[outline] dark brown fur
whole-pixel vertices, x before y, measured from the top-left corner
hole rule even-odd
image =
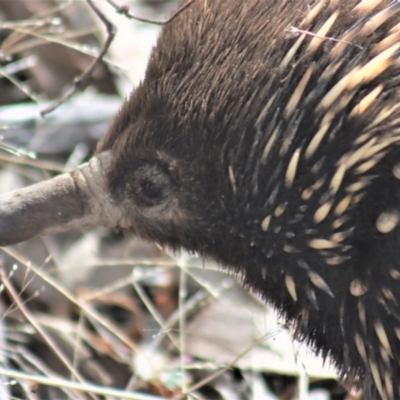
[[[316,33],[337,9],[341,13],[326,36],[339,39],[351,28],[365,25],[371,17],[391,4],[386,0],[376,9],[356,13],[353,9],[360,1],[328,1],[311,23],[303,22],[317,2],[301,0],[198,0],[165,28],[151,56],[145,78],[123,107],[98,147],[98,153],[111,149],[113,161],[107,177],[115,202],[140,203],[142,196],[137,182],[150,180],[156,193],[154,204],[143,204],[143,214],[136,218],[132,230],[145,238],[177,248],[183,247],[219,261],[222,265],[245,274],[244,283],[276,306],[296,333],[325,357],[331,356],[344,375],[355,380],[360,377],[368,398],[400,398],[400,344],[397,332],[400,327],[400,285],[392,271],[400,271],[399,226],[384,235],[376,229],[376,222],[382,212],[399,211],[400,182],[391,172],[400,159],[400,150],[395,140],[367,173],[356,173],[361,161],[349,168],[334,194],[329,187],[345,155],[355,153],[359,147],[355,142],[385,107],[399,102],[400,75],[397,51],[392,65],[370,80],[359,80],[352,89],[347,89],[329,109],[333,115],[328,132],[312,155],[306,158],[306,151],[319,129],[328,110],[318,108],[325,95],[357,65],[363,66],[374,57],[372,46],[388,36],[391,28],[400,22],[399,6],[393,5],[393,16],[371,32],[356,36],[332,59],[327,55],[339,43],[326,38],[314,53],[306,50],[314,36],[307,35],[287,67],[280,68],[281,62],[298,38],[287,31],[291,26]],[[347,218],[339,229],[332,228],[338,218],[332,210],[321,222],[315,222],[315,214],[321,206],[331,201],[333,211],[345,197],[351,185],[363,180],[368,182],[344,213]],[[400,128],[398,108],[372,132],[382,142],[393,139]],[[284,110],[305,73],[313,63],[314,68],[296,109],[285,115]],[[349,116],[354,107],[381,82],[384,87],[368,110],[355,117]],[[336,249],[315,249],[309,244],[312,239],[328,239],[336,232],[347,233]],[[301,149],[293,185],[286,184],[288,167],[296,150]],[[276,128],[279,133],[264,163],[262,155]],[[319,180],[323,179],[307,200],[301,194]],[[290,278],[295,284],[297,299],[293,297],[284,281]],[[261,223],[267,215],[273,215],[267,231],[261,230]],[[158,204],[172,200],[167,212],[157,210]],[[353,295],[357,281],[366,293]],[[272,104],[265,116],[260,113],[274,95]],[[341,108],[340,100],[350,94],[349,103]],[[337,266],[328,264],[335,257],[341,257]],[[149,208],[153,209],[153,217],[148,217]]]

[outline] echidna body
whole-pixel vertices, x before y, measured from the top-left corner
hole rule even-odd
[[[7,245],[36,235],[84,226],[103,225],[128,229],[143,238],[169,246],[198,252],[241,274],[245,284],[277,307],[299,338],[308,342],[323,356],[332,358],[344,376],[364,389],[367,398],[400,399],[400,105],[400,2],[365,0],[330,1],[280,0],[196,0],[189,8],[164,28],[150,59],[145,79],[125,103],[98,147],[97,154],[91,162],[70,174],[0,197],[0,244]]]

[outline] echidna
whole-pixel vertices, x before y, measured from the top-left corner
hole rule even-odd
[[[145,78],[124,104],[90,162],[69,174],[0,197],[0,244],[5,246],[37,235],[99,225],[130,230],[140,237],[177,249],[184,248],[217,260],[222,266],[242,274],[246,285],[277,307],[297,336],[310,344],[322,355],[333,359],[344,377],[360,384],[369,399],[400,399],[400,104],[400,1],[379,0],[197,0],[164,29],[150,58]]]

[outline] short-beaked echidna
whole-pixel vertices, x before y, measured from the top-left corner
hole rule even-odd
[[[87,164],[69,174],[0,197],[0,245],[8,245],[34,236],[80,227],[102,225],[130,230],[141,237],[177,249],[182,248],[199,253],[244,276],[244,283],[277,307],[299,338],[309,343],[323,356],[332,358],[344,376],[361,383],[367,398],[400,399],[400,2],[380,0],[197,0],[171,23],[165,26],[150,58],[145,78],[124,104],[98,148],[97,155]]]

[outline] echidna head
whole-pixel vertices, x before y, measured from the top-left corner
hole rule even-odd
[[[182,247],[203,253],[228,233],[223,230],[228,228],[228,210],[224,209],[224,192],[227,171],[222,171],[221,159],[222,153],[213,141],[202,143],[202,126],[188,117],[178,116],[179,110],[174,110],[174,97],[167,93],[168,84],[164,93],[153,96],[152,87],[145,81],[135,92],[122,109],[97,149],[97,157],[105,157],[110,160],[104,173],[105,190],[109,195],[113,205],[123,211],[123,219],[118,225],[125,230],[129,230],[142,237],[176,249]],[[146,91],[150,91],[148,98],[142,103]]]

